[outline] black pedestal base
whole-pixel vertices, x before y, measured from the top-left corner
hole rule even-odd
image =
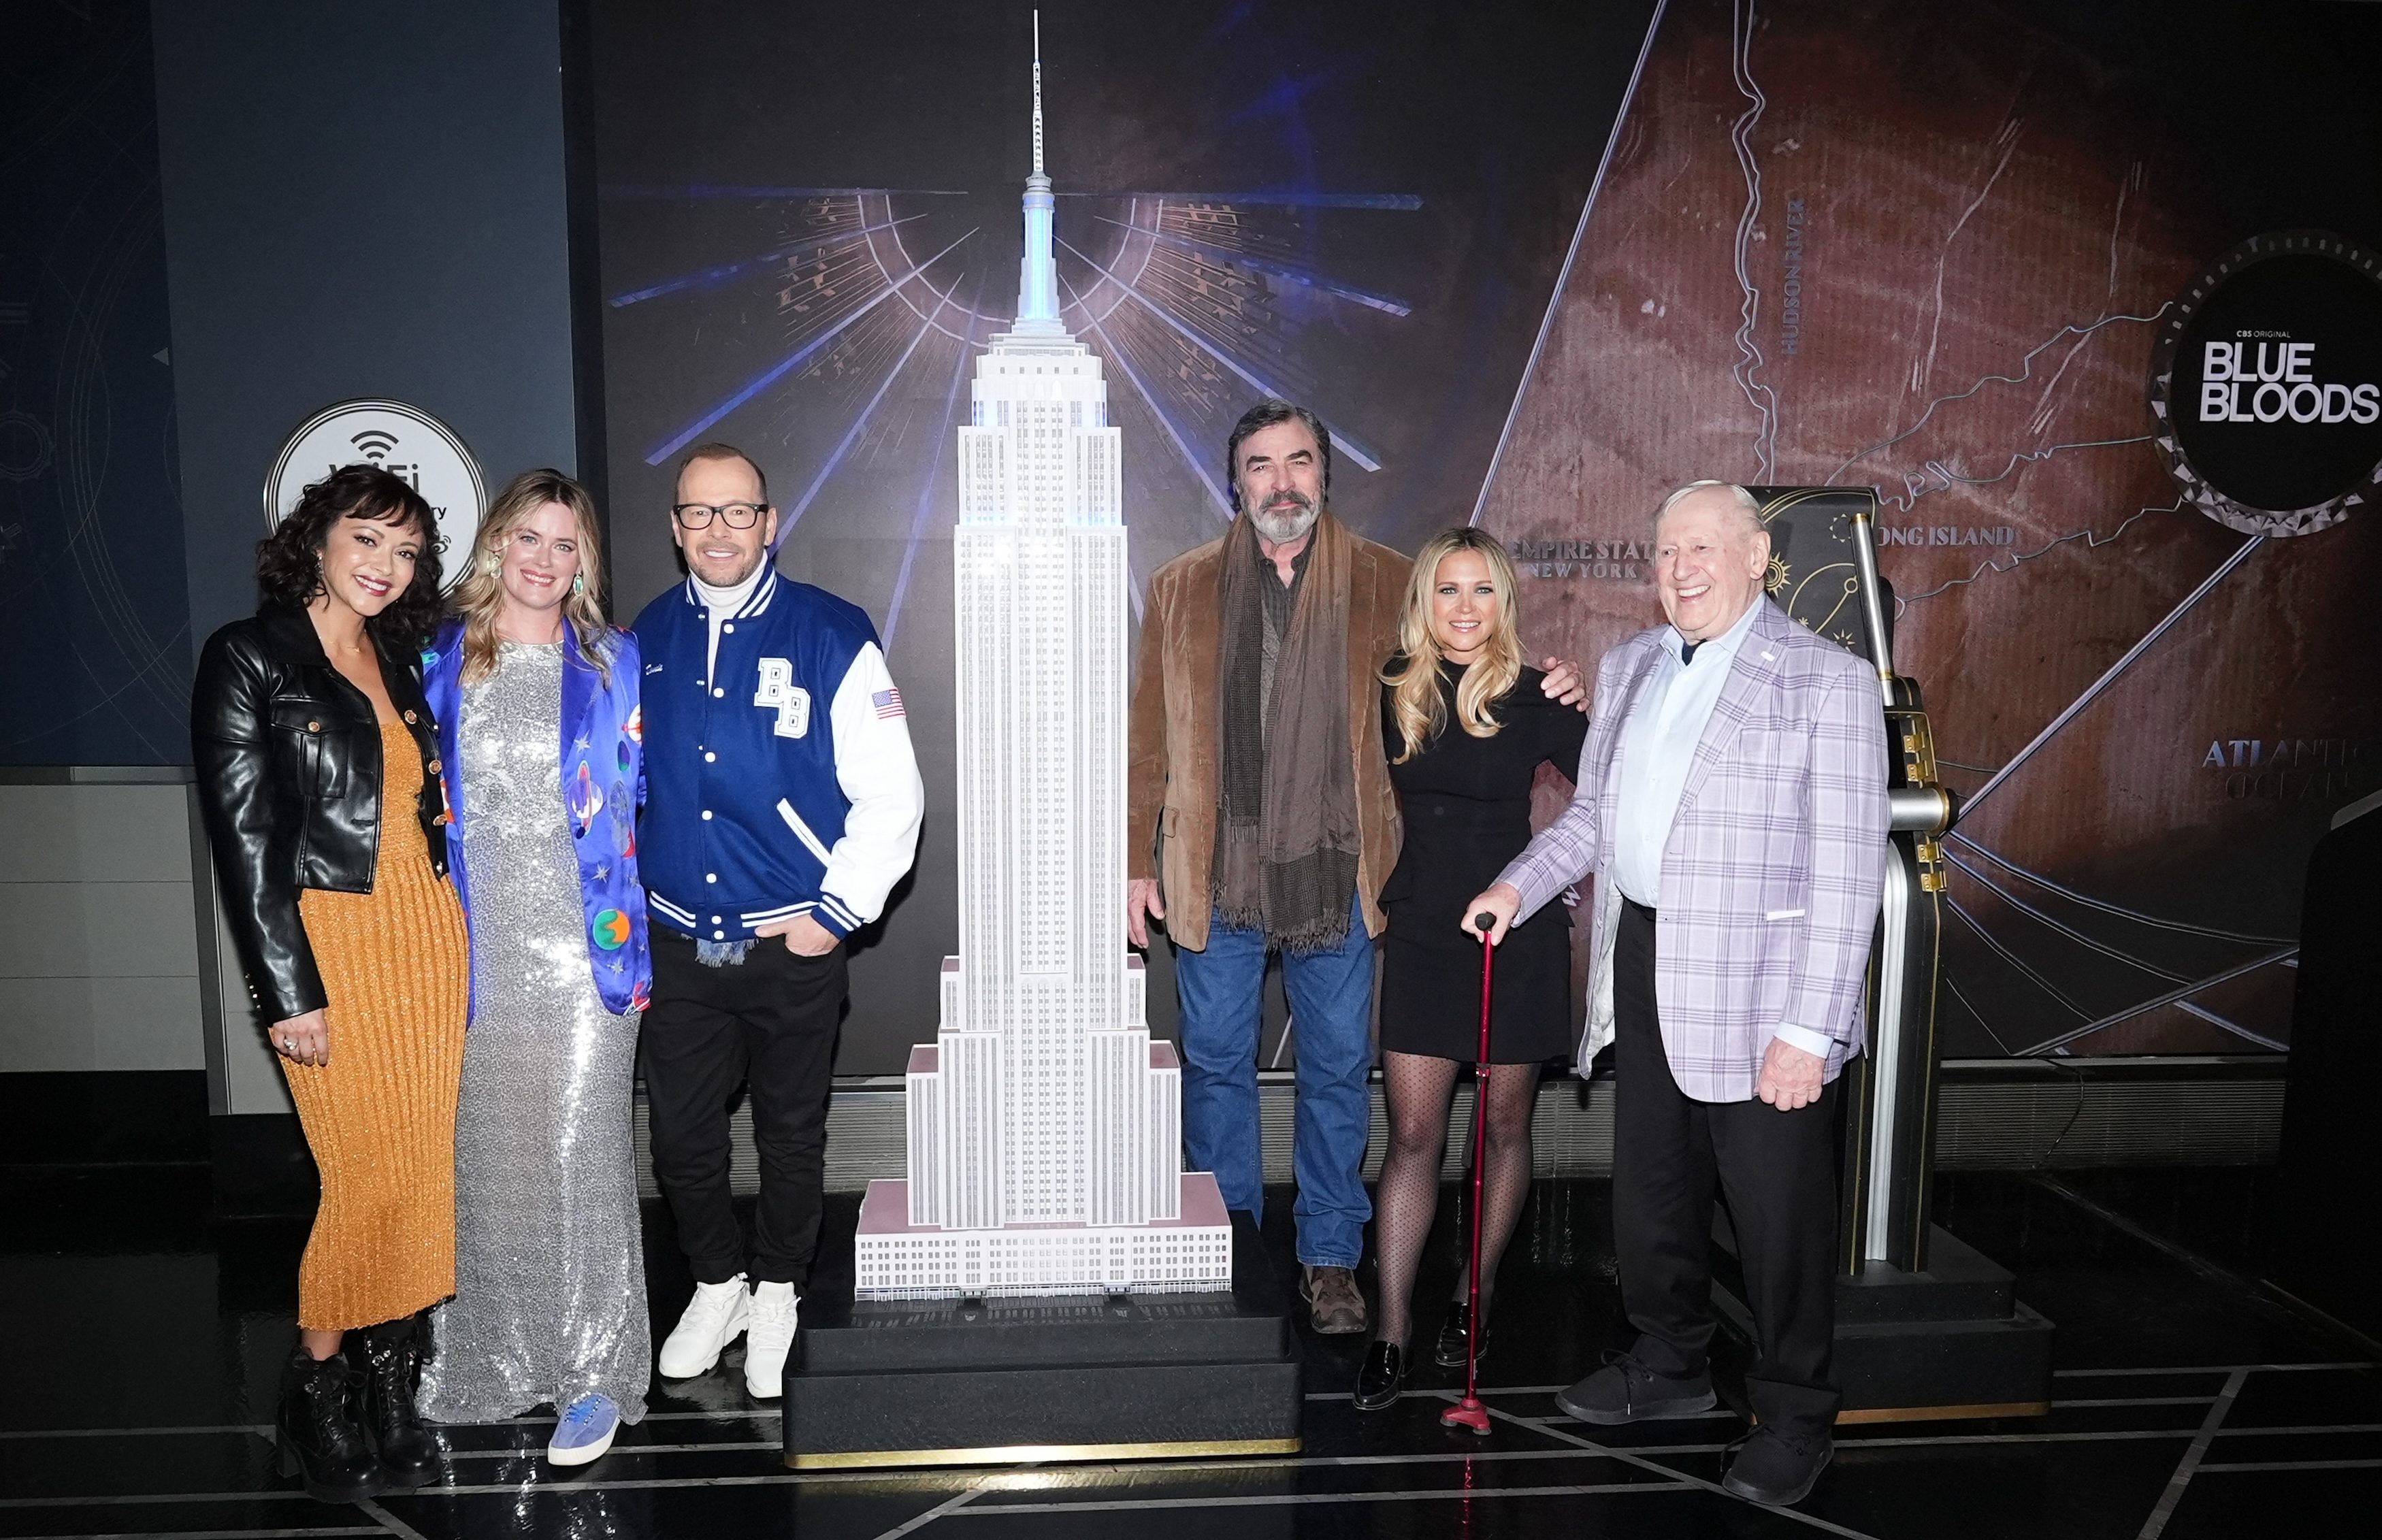
[[[1302,1382],[1287,1304],[1271,1275],[1255,1229],[1235,1214],[1234,1289],[1201,1294],[1001,1298],[980,1301],[853,1302],[848,1270],[817,1278],[803,1302],[799,1335],[784,1382],[785,1463],[798,1470],[1288,1453],[1298,1450]]]
[[[2014,1299],[2014,1276],[1940,1228],[1932,1228],[1925,1272],[1907,1273],[1876,1263],[1837,1280],[1833,1373],[1844,1397],[1839,1424],[2045,1415],[2050,1411],[2052,1323]],[[1733,1333],[1750,1348],[1756,1340],[1752,1317],[1730,1275],[1735,1263],[1723,1244],[1713,1292],[1715,1308]]]

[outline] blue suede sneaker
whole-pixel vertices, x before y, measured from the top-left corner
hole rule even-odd
[[[618,1408],[607,1396],[592,1393],[577,1399],[562,1412],[547,1450],[548,1461],[557,1466],[574,1466],[589,1464],[609,1450],[620,1422]]]

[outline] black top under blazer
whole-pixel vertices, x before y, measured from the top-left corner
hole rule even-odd
[[[331,665],[304,610],[269,605],[253,617],[224,626],[206,642],[195,674],[190,717],[197,785],[224,910],[253,998],[268,1024],[325,1007],[327,998],[299,912],[299,893],[305,888],[361,893],[372,890],[379,846],[384,744],[371,701]],[[424,775],[416,808],[433,866],[445,875],[446,820],[434,721],[423,695],[418,657],[395,652],[374,634],[384,682],[422,757]]]

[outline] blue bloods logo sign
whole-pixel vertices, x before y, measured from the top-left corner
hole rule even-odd
[[[2215,519],[2249,534],[2289,535],[2311,532],[2339,520],[2382,484],[2382,256],[2339,238],[2313,231],[2253,237],[2218,261],[2171,307],[2155,351],[2151,406],[2161,423],[2156,441],[2188,502]]]

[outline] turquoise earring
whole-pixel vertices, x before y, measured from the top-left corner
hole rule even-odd
[[[571,591],[574,596],[583,595],[585,590],[583,574],[574,574],[573,583]]]

